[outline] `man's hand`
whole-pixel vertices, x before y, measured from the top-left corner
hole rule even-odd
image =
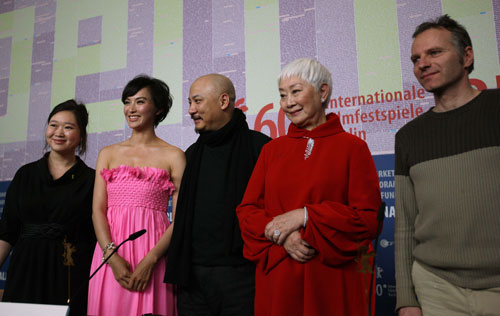
[[[398,316],[422,316],[422,313],[420,308],[418,307],[403,307],[399,309]]]

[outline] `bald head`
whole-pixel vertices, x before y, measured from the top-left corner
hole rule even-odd
[[[189,109],[189,113],[195,124],[195,129],[200,132],[207,131],[214,131],[224,126],[231,118],[233,114],[235,102],[235,91],[234,86],[230,79],[220,74],[210,74],[199,77],[195,80],[191,86],[190,91],[190,95],[188,100],[190,105]]]
[[[227,77],[223,75],[212,73],[214,74],[208,74],[200,77],[196,79],[193,83],[193,85],[198,82],[206,85],[210,87],[216,95],[227,94],[230,102],[230,105],[233,109],[234,105],[236,96],[234,86],[231,80]]]

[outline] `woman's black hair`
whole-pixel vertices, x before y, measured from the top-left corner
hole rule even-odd
[[[146,87],[148,88],[154,103],[155,108],[159,110],[159,114],[155,118],[154,124],[155,128],[160,122],[164,120],[168,113],[171,107],[173,102],[169,87],[166,83],[161,80],[154,78],[148,76],[144,74],[142,74],[135,77],[135,78],[128,82],[123,91],[121,100],[123,104],[127,98],[133,96],[140,90]]]
[[[59,104],[51,111],[47,120],[47,125],[51,119],[56,113],[64,111],[69,111],[73,113],[75,117],[78,127],[80,131],[80,141],[78,145],[77,150],[80,155],[85,153],[87,148],[87,133],[86,128],[88,124],[88,112],[84,104],[76,102],[74,99],[71,99],[66,101]]]

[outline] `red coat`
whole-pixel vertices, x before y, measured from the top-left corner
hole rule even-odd
[[[367,305],[370,276],[369,272],[371,260],[360,260],[361,249],[371,249],[371,240],[375,238],[377,227],[377,211],[381,202],[380,192],[375,165],[365,142],[343,130],[336,114],[328,114],[328,121],[311,131],[301,130],[291,124],[287,136],[278,138],[264,146],[247,187],[245,195],[237,211],[244,242],[244,256],[257,264],[256,281],[255,316],[302,315],[367,315]],[[317,256],[303,265],[290,257],[283,247],[268,241],[264,235],[265,226],[275,216],[305,206],[308,210],[309,220],[300,235],[317,251]],[[307,137],[314,138],[314,145],[309,157],[304,159]]]

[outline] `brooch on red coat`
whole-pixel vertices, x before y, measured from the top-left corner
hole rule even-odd
[[[304,160],[306,160],[311,155],[314,145],[314,140],[313,138],[305,137],[305,136],[303,137],[308,139],[307,142],[304,155]]]

